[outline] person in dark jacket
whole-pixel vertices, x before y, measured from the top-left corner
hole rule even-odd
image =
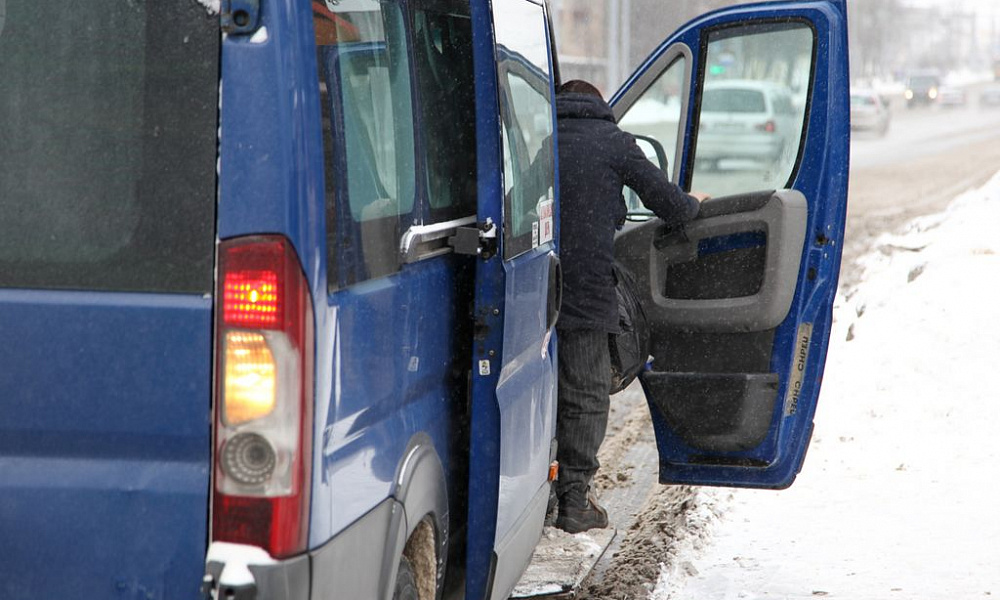
[[[597,453],[605,435],[610,404],[610,358],[607,334],[619,332],[617,297],[612,267],[614,234],[624,223],[627,211],[622,191],[625,184],[637,193],[643,204],[670,226],[679,227],[697,217],[701,195],[691,196],[670,182],[663,171],[647,159],[632,135],[619,129],[611,109],[594,85],[577,80],[561,85],[556,97],[560,195],[560,255],[564,277],[563,304],[557,326],[559,373],[557,424],[559,476],[556,488],[558,515],[554,525],[571,533],[608,526],[607,514],[590,493],[590,484],[598,468]]]

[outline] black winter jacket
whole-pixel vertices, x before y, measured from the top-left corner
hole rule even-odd
[[[670,182],[664,172],[647,159],[632,135],[618,128],[609,105],[598,97],[586,94],[566,93],[557,96],[560,203],[560,252],[564,277],[564,292],[559,327],[563,329],[591,329],[615,333],[619,332],[617,300],[613,270],[613,245],[615,232],[623,224],[627,210],[622,192],[624,184],[636,191],[644,205],[670,225],[679,226],[695,218],[699,208],[698,201]]]

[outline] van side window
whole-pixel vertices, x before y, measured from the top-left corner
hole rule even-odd
[[[468,0],[419,0],[410,3],[413,13],[413,51],[423,157],[426,168],[427,195],[431,222],[439,222],[475,215],[477,210],[475,107],[475,93],[472,57],[472,26]]]
[[[545,16],[541,7],[523,0],[503,0],[494,4],[500,101],[505,172],[504,241],[504,258],[508,259],[550,241],[552,204],[554,185],[554,152],[552,140],[552,122],[553,114]]]
[[[358,0],[346,6],[323,1],[312,2],[318,58],[323,124],[327,217],[329,289],[337,289],[396,272],[401,267],[398,248],[401,232],[411,223],[414,204],[414,120],[410,89],[410,71],[403,13],[398,3],[373,0]]]

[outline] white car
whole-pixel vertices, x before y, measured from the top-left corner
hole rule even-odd
[[[954,87],[943,87],[939,89],[938,98],[938,104],[943,107],[961,107],[966,105],[967,101],[966,93],[963,89]]]
[[[1000,107],[1000,85],[991,85],[984,89],[980,94],[979,101],[980,106],[987,107]]]
[[[851,90],[850,98],[851,108],[851,129],[858,131],[872,131],[884,136],[889,127],[890,119],[890,112],[887,104],[874,90],[860,89]]]
[[[785,86],[771,82],[747,80],[707,82],[703,96],[696,151],[697,162],[704,168],[718,168],[719,161],[729,159],[747,159],[773,163],[795,150],[801,131],[802,111],[795,109],[790,90]]]

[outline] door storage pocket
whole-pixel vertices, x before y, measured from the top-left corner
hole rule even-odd
[[[709,452],[736,452],[749,450],[759,445],[767,435],[774,412],[779,382],[778,375],[773,373],[687,373],[646,371],[640,377],[652,410],[659,411],[667,424],[684,443],[697,450]]]

